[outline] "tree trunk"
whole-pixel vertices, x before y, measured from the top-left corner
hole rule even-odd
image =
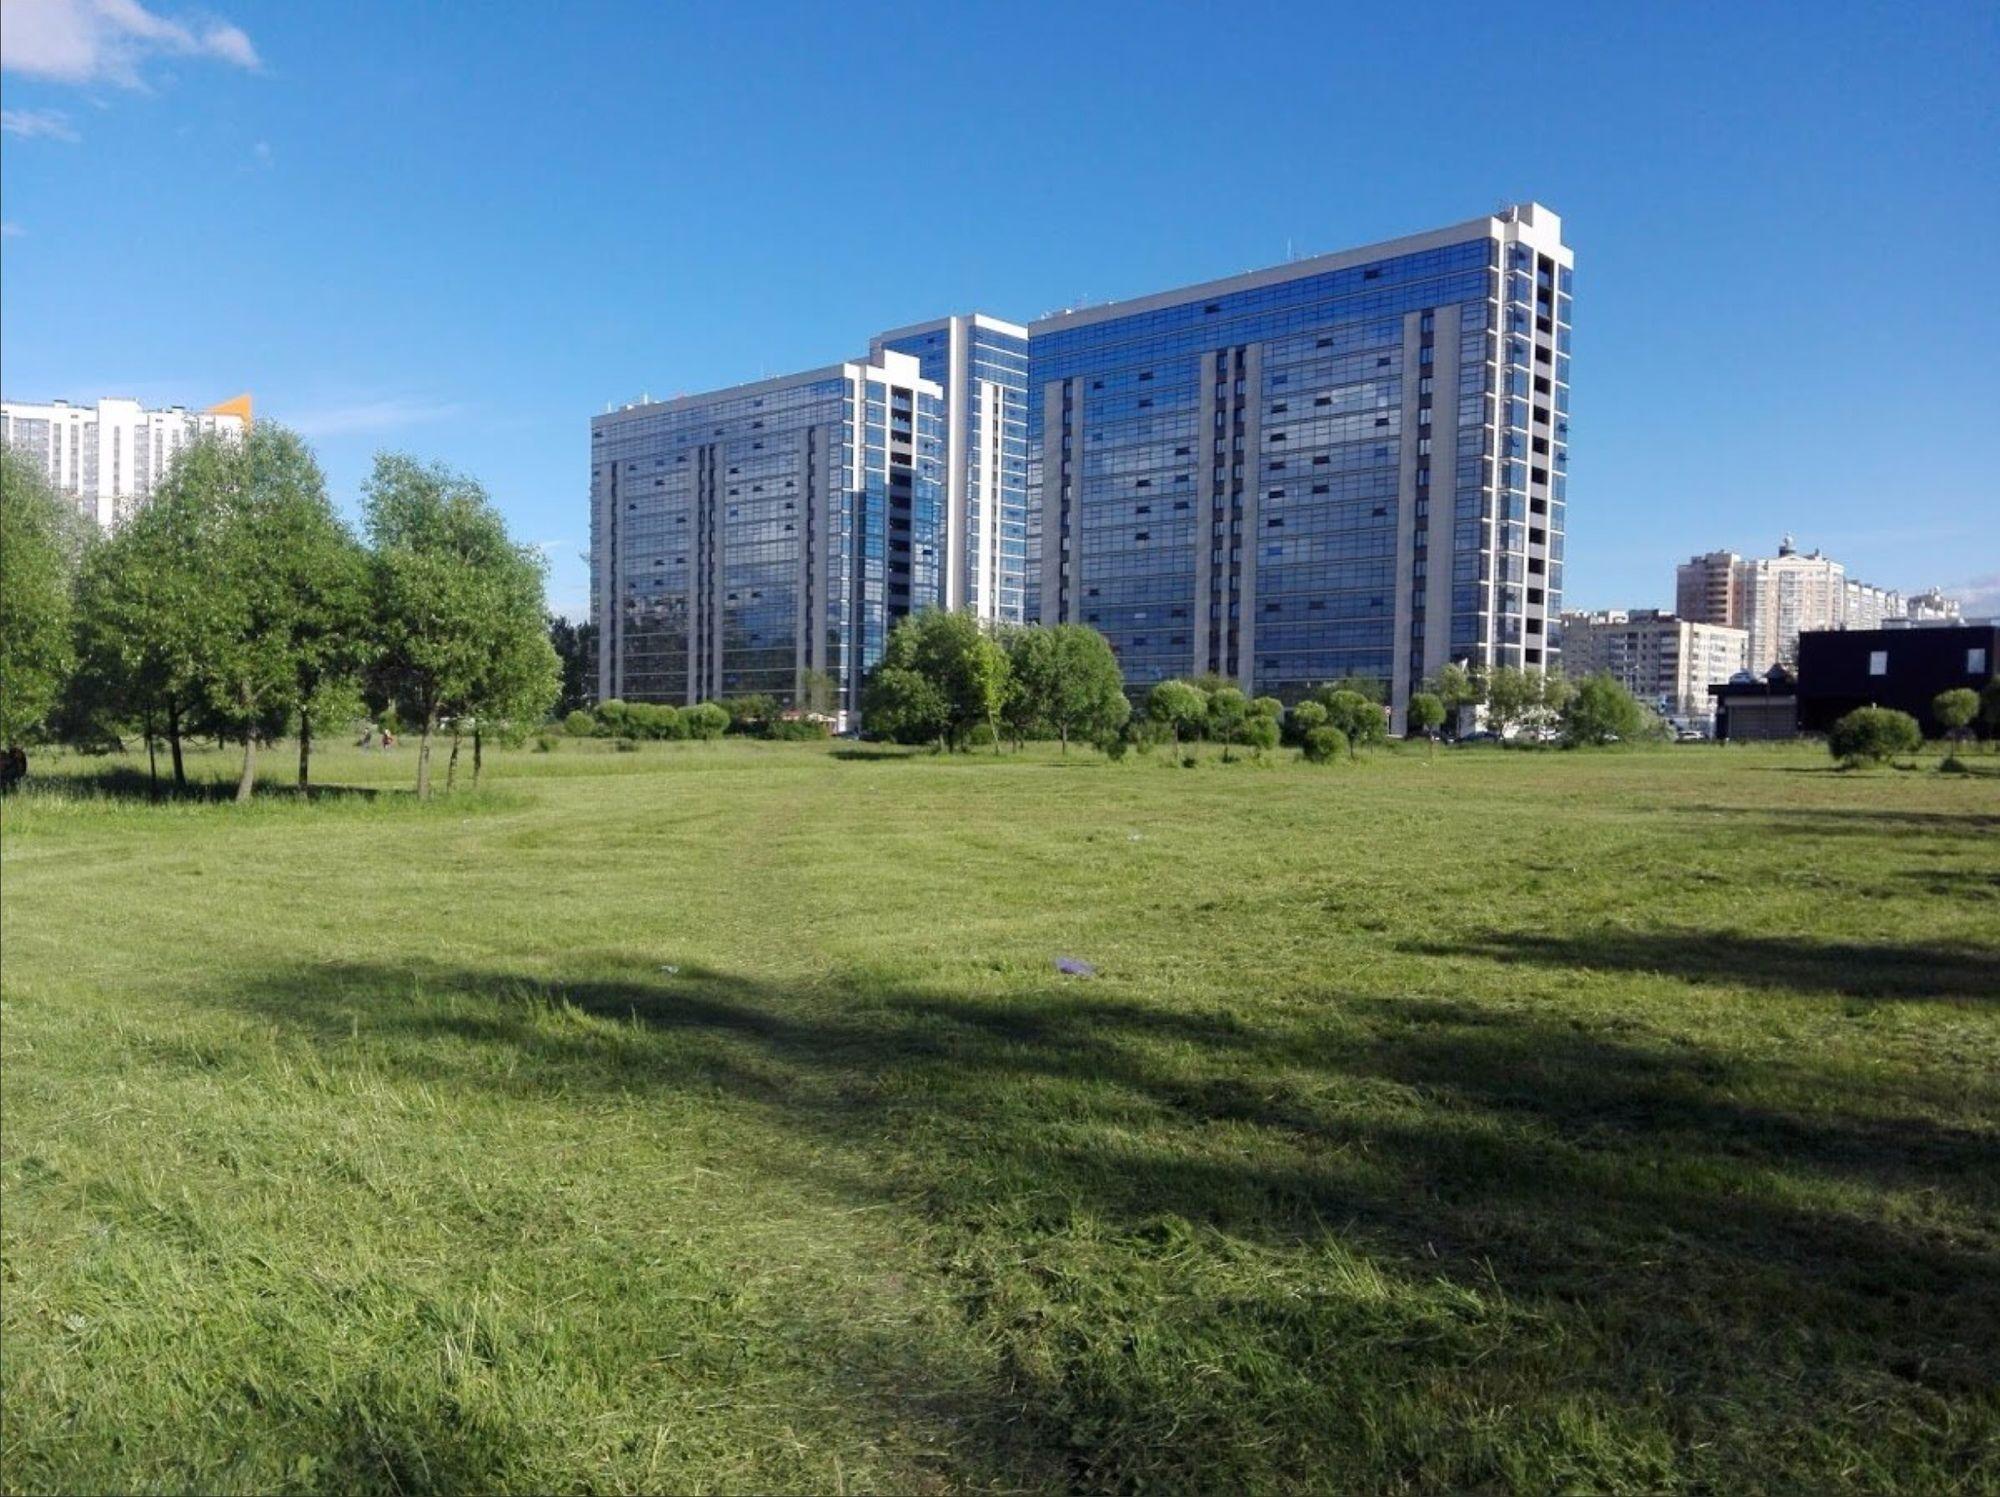
[[[1059,736],[1061,744],[1061,752],[1066,756],[1069,738],[1067,724],[1065,722],[1059,725]]]
[[[451,792],[455,785],[455,775],[461,744],[461,736],[455,729],[447,769],[447,793]]]
[[[168,723],[174,781],[177,792],[186,790],[186,782],[180,726],[180,711],[177,697],[168,697]]]
[[[420,742],[417,772],[417,793],[420,799],[427,799],[430,793],[430,762],[431,748],[437,720],[437,712],[434,705],[426,710]]]
[[[244,729],[244,777],[236,782],[236,805],[245,805],[256,792],[256,725]]]
[[[302,795],[309,795],[310,787],[310,776],[309,772],[312,732],[310,714],[302,709],[300,717],[298,787]]]
[[[473,783],[475,788],[478,786],[483,762],[483,733],[479,727],[475,727],[473,738]]]
[[[152,716],[149,711],[143,718],[143,727],[148,745],[149,761],[149,797],[157,802],[160,793],[157,763],[157,736]]]

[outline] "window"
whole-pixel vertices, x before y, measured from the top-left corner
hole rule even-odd
[[[1868,675],[1873,676],[1885,676],[1887,672],[1887,650],[1869,652]]]
[[[1977,676],[1985,674],[1987,669],[1987,650],[1981,646],[1967,649],[1966,656],[1966,674]]]

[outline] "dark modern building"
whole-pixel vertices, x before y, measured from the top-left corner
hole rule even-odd
[[[1164,678],[1219,672],[1254,693],[1293,699],[1345,675],[1371,677],[1386,685],[1397,728],[1411,690],[1449,661],[1543,669],[1557,664],[1569,428],[1572,257],[1554,212],[1530,202],[1462,224],[1163,293],[1047,317],[1029,326],[1026,616],[1088,624],[1106,635],[1136,691]]]
[[[1956,688],[1983,689],[2000,667],[2000,624],[1984,623],[1807,632],[1800,636],[1798,685],[1800,729],[1822,733],[1848,711],[1871,705],[1900,709],[1916,718],[1928,736],[1943,731],[1931,715],[1931,702],[1941,692]]]

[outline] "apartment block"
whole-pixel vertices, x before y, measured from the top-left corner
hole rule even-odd
[[[1799,634],[1806,631],[1845,628],[1874,628],[1906,616],[1903,600],[1895,590],[1879,588],[1848,576],[1846,566],[1816,551],[1801,554],[1787,534],[1774,557],[1746,559],[1724,550],[1696,556],[1677,568],[1676,609],[1682,616],[1696,621],[1744,628],[1749,636],[1749,670],[1761,674],[1776,664],[1796,666]]]
[[[1714,709],[1708,689],[1747,669],[1748,633],[1740,628],[1694,621],[1654,610],[1565,613],[1562,617],[1562,648],[1564,668],[1573,678],[1607,672],[1642,701],[1673,717],[1708,717]]]
[[[1744,626],[1740,569],[1743,561],[1735,552],[1717,551],[1694,557],[1677,567],[1675,614],[1689,621],[1736,627]]]
[[[1932,588],[1909,596],[1905,599],[1905,617],[1913,623],[1944,623],[1958,621],[1961,616],[1961,603],[1936,588]]]
[[[1107,635],[1136,691],[1167,677],[1219,671],[1252,692],[1293,699],[1344,675],[1384,682],[1398,729],[1409,694],[1448,661],[1544,669],[1556,663],[1568,463],[1572,254],[1550,209],[1529,203],[1446,228],[1113,304],[1058,313],[1030,325],[1027,428],[1028,618],[1087,623]]]
[[[858,712],[861,687],[897,617],[945,602],[946,391],[922,374],[918,357],[884,348],[868,358],[704,394],[623,406],[592,420],[592,610],[600,632],[598,698],[682,704],[752,692],[798,701],[808,670],[831,677],[844,713]]]
[[[240,441],[253,420],[251,397],[243,395],[198,412],[179,406],[151,410],[132,399],[104,398],[89,406],[59,400],[46,404],[0,401],[0,440],[39,463],[54,490],[69,497],[83,514],[108,531],[116,528],[150,497],[184,447],[201,436],[218,433]]]

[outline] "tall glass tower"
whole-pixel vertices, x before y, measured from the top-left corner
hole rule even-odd
[[[1530,202],[1461,225],[1133,300],[1053,315],[1029,326],[1027,616],[1089,624],[1108,636],[1132,686],[1213,670],[1287,701],[1344,675],[1375,678],[1387,691],[1398,731],[1410,692],[1448,661],[1545,669],[1557,662],[1567,473],[1572,258],[1554,212]]]
[[[945,605],[993,623],[1016,624],[1023,622],[1026,545],[1026,448],[1028,353],[1026,328],[978,313],[952,316],[882,334],[872,340],[871,351],[895,350],[917,357],[923,377],[943,387],[947,407]]]
[[[944,598],[944,393],[908,354],[881,350],[873,358],[704,394],[625,406],[592,421],[592,607],[599,630],[598,697],[681,704],[753,692],[797,702],[808,670],[829,674],[845,711],[857,711],[864,677],[880,657],[893,620]]]

